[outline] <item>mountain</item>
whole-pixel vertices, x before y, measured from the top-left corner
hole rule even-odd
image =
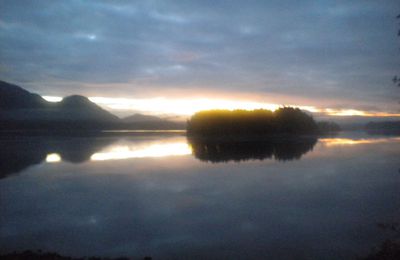
[[[123,121],[126,122],[132,123],[139,122],[155,122],[166,121],[156,116],[146,115],[141,114],[137,113],[136,114],[123,118]]]
[[[18,86],[0,80],[0,130],[37,130],[70,132],[78,130],[128,129],[145,130],[150,130],[185,129],[185,123],[165,120],[155,116],[139,114],[135,114],[127,118],[121,119],[92,102],[87,97],[75,95],[65,97],[62,101],[54,103],[46,101],[39,95],[29,92]]]
[[[46,108],[49,102],[45,100],[39,95],[31,93],[18,86],[2,81],[0,81],[0,109],[6,110],[19,109],[35,109]]]
[[[62,129],[66,126],[66,129],[79,129],[83,128],[87,129],[106,128],[112,124],[119,122],[119,118],[95,104],[85,97],[76,95],[65,97],[61,102],[55,103],[49,102],[45,100],[39,95],[29,92],[18,86],[0,80],[0,129]]]
[[[381,134],[396,135],[400,135],[400,121],[384,121],[382,122],[369,122],[369,123],[365,125],[365,129],[368,133],[373,134]]]
[[[135,114],[127,117],[123,119],[122,118],[124,128],[129,129],[154,130],[184,130],[186,126],[185,122],[179,122],[167,120],[156,116],[146,115],[145,115],[137,113]]]
[[[56,113],[59,120],[78,121],[87,121],[110,122],[115,122],[119,120],[119,118],[111,113],[103,109],[94,103],[90,101],[87,97],[77,95],[73,95],[64,98],[61,102],[53,104],[55,105],[53,109]]]

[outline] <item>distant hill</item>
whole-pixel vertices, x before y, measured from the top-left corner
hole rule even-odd
[[[61,102],[55,103],[54,109],[59,116],[60,119],[65,120],[93,121],[110,122],[115,122],[119,120],[119,118],[111,113],[103,109],[99,106],[92,102],[86,97],[77,95],[73,95],[64,98]]]
[[[76,95],[66,97],[60,102],[56,103],[48,102],[38,95],[27,91],[18,86],[1,81],[0,84],[0,120],[11,122],[24,122],[24,124],[31,122],[47,122],[69,122],[73,121],[98,122],[115,122],[119,120],[118,117],[103,109],[85,97]]]
[[[177,122],[164,119],[155,116],[139,114],[138,113],[131,116],[125,117],[127,118],[122,119],[122,123],[125,129],[133,129],[154,130],[183,130],[187,127],[186,126],[185,122]]]
[[[40,95],[29,92],[18,86],[0,80],[0,130],[13,130],[17,129],[24,130],[68,131],[83,130],[99,130],[138,129],[154,130],[177,129],[184,129],[186,124],[166,120],[153,116],[139,114],[135,114],[127,118],[121,119],[92,102],[87,97],[75,95],[65,97],[62,101],[54,103],[44,100]]]
[[[336,123],[331,121],[318,121],[317,124],[319,131],[322,134],[331,134],[336,133],[340,131],[341,131],[341,127]]]
[[[111,126],[111,124],[119,122],[119,118],[95,104],[85,97],[76,95],[66,97],[60,102],[54,103],[44,100],[40,95],[32,93],[18,86],[0,80],[0,129],[72,129],[91,128],[96,129]]]
[[[153,122],[166,121],[156,116],[146,115],[141,114],[137,113],[136,114],[123,118],[123,121],[126,122],[132,123],[137,122]]]
[[[0,81],[0,109],[6,110],[19,109],[39,109],[48,107],[48,102],[41,97],[40,95],[31,93],[18,86],[2,81]]]
[[[369,123],[365,125],[365,130],[370,133],[372,134],[376,133],[377,134],[391,134],[400,135],[400,121],[386,121],[382,122],[369,122]]]
[[[145,115],[137,113],[133,115],[122,119],[122,123],[127,129],[162,130],[183,130],[187,127],[186,126],[185,122],[177,122],[164,119],[161,118],[156,116],[146,115]]]

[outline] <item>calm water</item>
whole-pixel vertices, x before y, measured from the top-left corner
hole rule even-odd
[[[252,142],[244,140],[238,143],[190,141],[179,133],[87,138],[0,137],[0,247],[2,253],[31,249],[39,249],[71,256],[125,256],[141,258],[148,255],[156,259],[174,258],[183,259],[211,259],[215,258],[238,259],[350,259],[368,254],[373,247],[378,245],[389,235],[376,225],[398,221],[400,216],[400,139],[396,137],[366,136],[345,133],[335,138]]]

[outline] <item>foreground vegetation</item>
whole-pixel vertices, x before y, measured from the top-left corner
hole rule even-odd
[[[244,110],[212,110],[199,112],[192,116],[187,123],[187,131],[189,135],[214,136],[249,135],[284,134],[303,135],[316,134],[337,128],[323,124],[321,130],[312,116],[304,112],[297,108],[289,107],[282,107],[273,112],[265,109],[259,109],[250,111]]]

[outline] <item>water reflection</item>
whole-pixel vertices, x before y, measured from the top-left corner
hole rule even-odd
[[[362,138],[362,139],[339,138],[323,138],[319,140],[319,141],[327,146],[344,145],[351,145],[368,144],[385,143],[389,142],[400,141],[400,137],[393,137],[391,138],[384,138],[366,139]]]
[[[76,137],[22,137],[17,140],[4,138],[0,140],[0,179],[12,174],[20,172],[31,166],[45,162],[50,163],[68,162],[73,163],[82,163],[88,161],[122,160],[126,159],[160,157],[192,155],[201,161],[220,162],[273,159],[282,161],[299,159],[306,153],[312,150],[316,143],[318,139],[314,138],[278,139],[229,141],[225,140],[185,138],[181,136],[170,137],[160,136],[134,137],[92,137],[88,138]],[[323,138],[318,140],[322,144],[326,146],[351,145],[383,143],[400,141],[399,137],[369,139],[365,138],[358,139],[342,137],[338,138]]]
[[[35,165],[40,164],[44,162],[53,163],[64,161],[72,163],[81,163],[89,160],[92,154],[104,147],[115,141],[115,139],[105,138],[76,138],[72,137],[68,138],[42,137],[21,137],[16,140],[12,138],[0,140],[0,179],[23,171],[29,167]]]
[[[251,140],[232,141],[228,140],[214,139],[189,138],[188,140],[192,147],[194,156],[202,161],[221,162],[235,161],[237,162],[254,159],[260,160],[269,159],[274,159],[282,161],[300,159],[302,155],[312,150],[318,139],[311,137],[309,138],[283,139]]]
[[[2,148],[0,151],[0,178],[21,172],[31,166],[43,163],[58,163],[62,162],[79,163],[83,163],[90,160],[94,162],[99,161],[157,157],[178,156],[188,155],[192,154],[191,148],[184,138],[180,137],[142,137],[125,138],[116,137],[98,138],[94,137],[88,138],[79,138],[73,137],[67,138],[45,137],[28,137],[17,140],[0,140],[0,144]]]
[[[192,153],[191,149],[187,143],[183,141],[172,141],[174,142],[158,143],[151,143],[144,146],[130,145],[117,144],[110,147],[92,155],[91,158],[92,161],[117,160],[124,159],[141,158],[152,157],[156,157],[177,156],[188,155]]]
[[[35,164],[43,162],[40,166],[26,169],[23,174],[0,180],[0,237],[1,253],[37,249],[78,257],[93,255],[108,257],[126,256],[141,259],[147,254],[157,259],[351,259],[357,255],[367,255],[373,246],[379,246],[384,237],[375,228],[375,222],[391,223],[398,219],[399,207],[398,191],[399,185],[398,164],[400,140],[374,143],[356,142],[358,145],[328,146],[326,140],[314,145],[316,140],[303,143],[298,140],[289,142],[265,141],[258,144],[242,142],[238,144],[192,142],[193,153],[198,153],[195,145],[216,151],[217,155],[228,160],[250,158],[302,158],[288,163],[281,163],[274,160],[239,163],[205,163],[191,156],[123,160],[126,156],[115,156],[119,153],[139,156],[167,156],[178,153],[185,143],[185,155],[190,145],[183,136],[166,137],[162,136],[103,138],[28,138],[12,140],[0,139],[0,171],[12,164],[16,171],[16,163]],[[94,154],[106,154],[110,158],[122,158],[117,160],[92,161]],[[70,160],[73,152],[79,154],[73,162],[86,161],[80,165],[60,162]],[[343,139],[360,140],[366,136],[339,136]]]
[[[46,153],[47,147],[43,142],[38,142],[23,140],[19,141],[1,141],[0,143],[1,147],[0,152],[0,179],[8,176],[12,174],[20,172],[32,165],[39,164],[45,160],[47,152]]]

